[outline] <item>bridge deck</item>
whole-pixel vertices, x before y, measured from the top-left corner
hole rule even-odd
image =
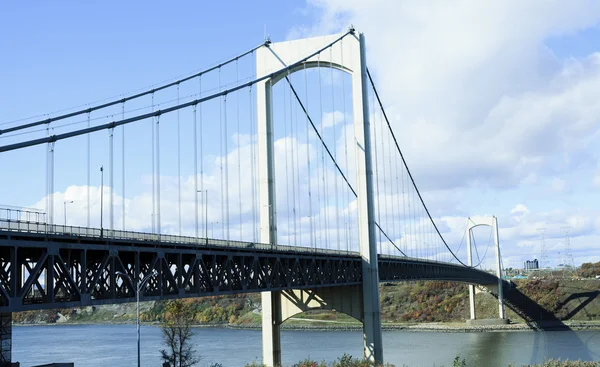
[[[102,230],[95,228],[69,227],[22,221],[0,221],[0,313],[47,308],[60,308],[135,301],[135,281],[155,272],[142,289],[140,300],[155,300],[225,294],[354,285],[362,283],[362,265],[359,253],[318,248],[283,246],[246,242],[119,231]],[[494,275],[454,264],[404,257],[379,255],[379,281],[393,281],[427,279],[447,280],[483,284],[494,284],[498,281]]]

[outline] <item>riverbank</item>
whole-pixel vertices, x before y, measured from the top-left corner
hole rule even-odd
[[[431,323],[388,323],[382,324],[382,331],[437,332],[486,332],[509,331],[521,332],[542,330],[549,331],[600,331],[600,321],[567,321],[563,323],[540,323],[540,327],[534,328],[524,323],[513,323],[502,325],[482,325],[472,326],[465,323],[453,322],[443,323],[439,322]],[[281,327],[283,330],[296,331],[362,331],[362,325],[357,322],[350,323],[342,322],[324,322],[320,320],[302,319],[284,323]],[[83,325],[134,325],[135,321],[123,321],[119,322],[106,322],[102,323],[80,322],[45,323],[13,323],[13,326],[20,327],[36,326]],[[193,328],[209,328],[243,330],[261,330],[261,324],[248,324],[244,325],[232,324],[193,324]],[[159,321],[149,323],[141,323],[145,326],[152,326],[161,327]]]
[[[532,331],[539,331],[541,328],[534,328],[524,323],[515,323],[503,325],[482,325],[472,326],[465,323],[418,323],[382,324],[382,330],[387,331],[431,332],[429,331],[442,332],[485,332],[508,331],[517,331],[521,332]],[[303,331],[358,331],[362,330],[362,324],[324,324],[316,322],[314,323],[288,325],[284,324],[280,327],[284,330]],[[552,323],[542,324],[542,330],[547,331],[600,331],[600,322],[566,322],[564,323]],[[238,329],[259,330],[261,325],[224,325],[225,328]]]
[[[442,282],[401,282],[381,284],[380,288],[381,296],[381,319],[385,330],[487,331],[504,330],[532,330],[522,318],[507,306],[505,316],[514,323],[497,326],[467,326],[464,321],[469,317],[468,294],[465,285]],[[565,322],[553,325],[539,322],[533,328],[554,330],[559,329],[584,330],[596,330],[600,328],[600,280],[545,279],[521,281],[517,284],[520,291],[546,311],[540,317],[550,316]],[[245,294],[184,299],[194,323],[202,327],[223,327],[255,329],[260,328],[262,318],[260,293]],[[136,303],[123,303],[67,309],[42,310],[13,313],[13,323],[18,324],[88,324],[93,325],[135,323]],[[360,330],[361,326],[356,320],[347,315],[330,310],[321,309],[309,311],[296,315],[283,324],[284,329],[303,330]],[[165,320],[167,301],[152,301],[140,303],[141,320],[145,325],[159,324]],[[476,295],[476,311],[479,319],[497,318],[498,302],[490,293],[482,292]]]

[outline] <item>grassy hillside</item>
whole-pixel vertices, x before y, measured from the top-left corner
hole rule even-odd
[[[468,316],[468,291],[466,285],[451,282],[421,282],[384,283],[380,286],[382,319],[383,323],[430,322],[463,322]],[[538,279],[534,280],[521,280],[515,283],[523,294],[535,301],[561,320],[600,320],[600,280]],[[188,299],[184,301],[190,304],[197,324],[259,325],[261,320],[260,309],[260,294],[221,296]],[[130,322],[135,320],[135,304],[123,304],[93,307],[23,312],[13,314],[13,321],[18,322],[32,323],[81,322],[91,323],[114,322]],[[323,321],[319,325],[330,325],[332,321],[340,323],[351,323],[355,321],[349,317],[329,311],[314,311],[309,313],[298,315],[285,323],[292,325],[306,323],[306,319]],[[483,292],[476,294],[477,318],[492,318],[497,317],[498,308],[496,299],[488,293]],[[159,322],[164,320],[165,302],[148,302],[142,304],[141,319],[145,322]],[[507,308],[507,317],[514,321],[522,321],[515,313]]]

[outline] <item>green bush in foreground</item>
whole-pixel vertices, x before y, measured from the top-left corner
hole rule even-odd
[[[568,360],[562,361],[559,359],[551,359],[546,361],[541,364],[531,365],[526,366],[533,367],[600,367],[600,362],[586,361],[570,361]],[[510,363],[509,367],[514,367],[516,366]]]
[[[308,358],[300,361],[291,367],[374,367],[371,363],[363,359],[353,358],[351,355],[345,354],[329,364],[324,361],[318,362]],[[571,361],[565,360],[565,361],[550,359],[540,364],[532,365],[521,365],[521,367],[600,367],[600,362]],[[465,359],[458,355],[454,359],[452,365],[454,367],[467,367],[468,365]],[[264,367],[266,366],[257,361],[253,361],[253,362],[244,366],[245,367]],[[377,367],[395,367],[393,364],[385,364],[374,366]],[[513,364],[510,364],[506,367],[517,367]]]
[[[319,362],[312,360],[308,358],[301,361],[293,365],[292,367],[374,367],[371,363],[366,360],[362,359],[354,358],[348,354],[344,354],[335,361],[328,364],[324,361]],[[253,361],[253,362],[244,366],[245,367],[264,367],[264,365],[257,361]],[[388,364],[374,366],[377,367],[395,367],[394,365]]]

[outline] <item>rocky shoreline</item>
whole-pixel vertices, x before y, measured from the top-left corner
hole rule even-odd
[[[393,324],[382,324],[382,330],[387,331],[428,332],[483,332],[516,331],[524,332],[529,331],[569,331],[592,330],[600,330],[600,321],[591,321],[587,322],[577,321],[575,322],[555,323],[540,324],[536,327],[532,327],[524,323],[515,323],[503,325],[482,325],[472,326],[461,323],[415,323]],[[307,321],[300,324],[283,324],[281,329],[293,331],[358,331],[362,330],[362,326],[358,324],[330,323],[325,323],[317,321]],[[136,323],[129,320],[129,322],[96,323],[76,322],[46,323],[14,323],[13,326],[47,326],[70,325],[131,325]],[[231,324],[198,324],[192,326],[199,328],[223,328],[241,330],[260,330],[262,325],[256,324],[241,325]],[[154,322],[152,323],[143,323],[147,326],[160,326],[160,323]]]
[[[383,324],[381,329],[385,331],[436,332],[484,332],[507,331],[568,331],[591,330],[600,330],[600,322],[566,322],[563,324],[549,323],[541,325],[537,327],[532,327],[524,323],[518,323],[502,325],[480,325],[474,326],[458,323],[423,323],[417,324],[413,323],[399,324]],[[315,323],[300,325],[282,325],[282,330],[309,331],[358,331],[362,330],[362,326],[355,324],[346,325],[338,324],[329,324],[325,325],[315,322]],[[244,329],[259,330],[261,325],[224,325],[223,327],[234,329]]]

